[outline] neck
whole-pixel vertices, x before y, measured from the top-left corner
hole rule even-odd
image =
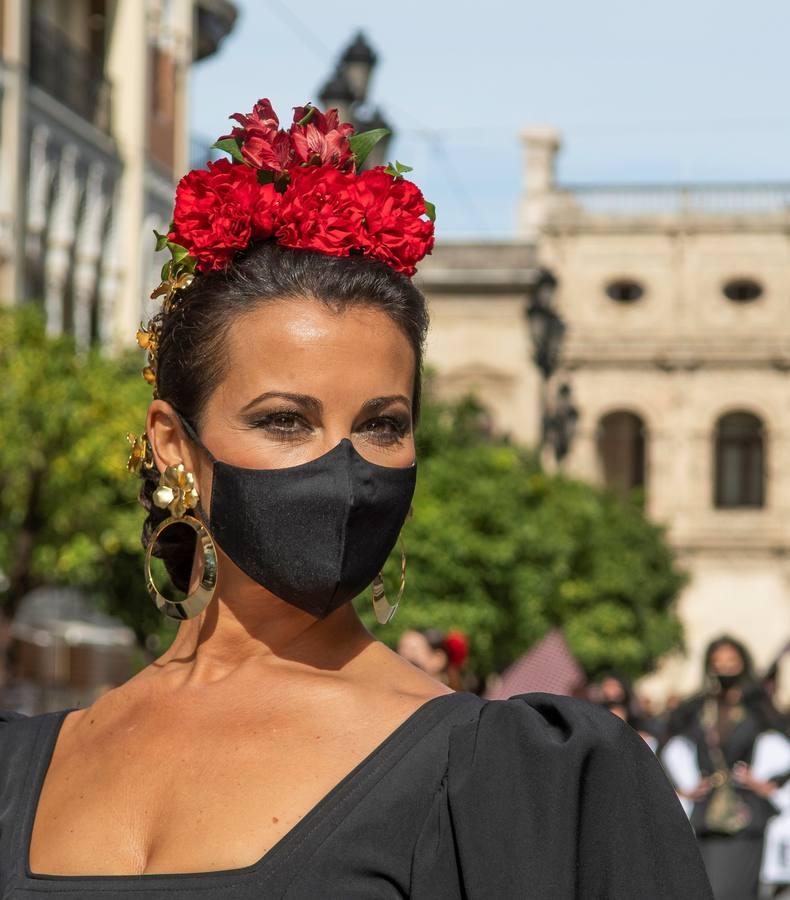
[[[341,670],[375,640],[361,622],[351,603],[345,604],[324,619],[318,619],[278,598],[243,574],[232,562],[220,554],[218,582],[213,600],[201,614],[191,619],[180,622],[176,638],[157,663],[182,683],[201,684],[217,681],[241,672],[265,669],[269,678],[275,671],[285,673],[295,670]],[[195,564],[190,585],[191,590],[199,580],[199,563]]]

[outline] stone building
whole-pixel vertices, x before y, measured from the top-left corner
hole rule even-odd
[[[228,0],[4,0],[0,6],[0,304],[31,300],[43,304],[50,333],[71,332],[83,348],[96,339],[110,346],[131,340],[146,311],[146,297],[156,280],[152,230],[165,228],[171,217],[174,181],[188,168],[189,148],[187,133],[189,75],[191,63],[212,54],[235,23],[236,9]]]
[[[423,284],[430,297],[434,329],[427,355],[447,393],[476,389],[499,428],[534,444],[540,427],[539,378],[534,367],[525,317],[526,295],[538,262],[558,277],[556,304],[567,326],[562,377],[570,381],[581,418],[565,471],[620,491],[643,490],[648,514],[668,528],[668,535],[691,579],[678,604],[690,653],[667,660],[645,687],[658,696],[699,686],[701,650],[708,640],[726,630],[743,639],[765,667],[790,639],[790,472],[783,463],[790,453],[790,184],[725,184],[570,187],[556,184],[555,163],[561,140],[550,128],[525,131],[526,175],[519,211],[518,239],[506,245],[442,245],[422,267]]]

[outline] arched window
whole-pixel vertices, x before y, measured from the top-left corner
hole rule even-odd
[[[597,444],[599,461],[605,485],[623,495],[627,495],[635,488],[645,487],[646,428],[642,419],[636,414],[626,411],[616,411],[605,416],[600,420],[597,433]]]
[[[717,422],[715,432],[715,505],[719,508],[758,508],[764,506],[764,431],[762,421],[755,415],[745,412],[734,412],[722,416]]]

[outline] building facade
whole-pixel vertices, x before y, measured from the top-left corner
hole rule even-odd
[[[423,271],[435,328],[428,355],[446,390],[475,389],[492,412],[496,424],[524,442],[535,443],[540,425],[538,377],[533,364],[524,312],[531,265],[547,266],[559,280],[555,303],[567,326],[561,378],[571,382],[580,419],[565,471],[622,492],[639,491],[651,518],[664,525],[690,580],[678,603],[689,653],[668,659],[644,687],[658,697],[699,686],[701,651],[709,639],[728,631],[752,647],[759,665],[767,666],[790,639],[790,473],[783,464],[790,451],[790,184],[570,187],[557,185],[554,175],[560,137],[550,129],[530,129],[524,133],[527,172],[519,212],[519,238],[509,246],[441,247]],[[490,273],[464,281],[463,267],[475,259]],[[524,264],[517,278],[504,262],[517,256]]]
[[[110,347],[130,342],[139,323],[149,312],[147,296],[156,280],[152,229],[164,230],[171,217],[174,182],[189,166],[188,128],[189,72],[193,62],[214,52],[235,21],[236,9],[228,0],[4,0],[0,7],[0,303],[36,302],[42,304],[50,333],[72,332],[81,348],[97,340]]]

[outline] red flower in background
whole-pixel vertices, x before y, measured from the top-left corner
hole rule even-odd
[[[434,247],[434,227],[432,222],[422,217],[426,214],[424,197],[416,185],[402,178],[396,178],[379,167],[362,173],[354,178],[354,209],[360,246],[367,254],[381,260],[401,272],[410,276],[416,272],[416,264]]]
[[[354,127],[348,123],[340,123],[337,109],[331,109],[324,114],[314,107],[295,107],[294,112],[294,122],[288,130],[296,161],[303,164],[331,166],[346,171],[353,171],[355,163],[349,140],[354,133]],[[304,124],[298,124],[308,116],[308,121]]]
[[[190,171],[177,185],[173,229],[168,235],[169,240],[186,248],[191,256],[198,260],[197,268],[202,271],[224,268],[238,252],[256,240],[263,240],[271,236],[274,228],[275,214],[280,198],[273,184],[262,185],[258,184],[256,169],[222,160],[208,163],[208,168]]]

